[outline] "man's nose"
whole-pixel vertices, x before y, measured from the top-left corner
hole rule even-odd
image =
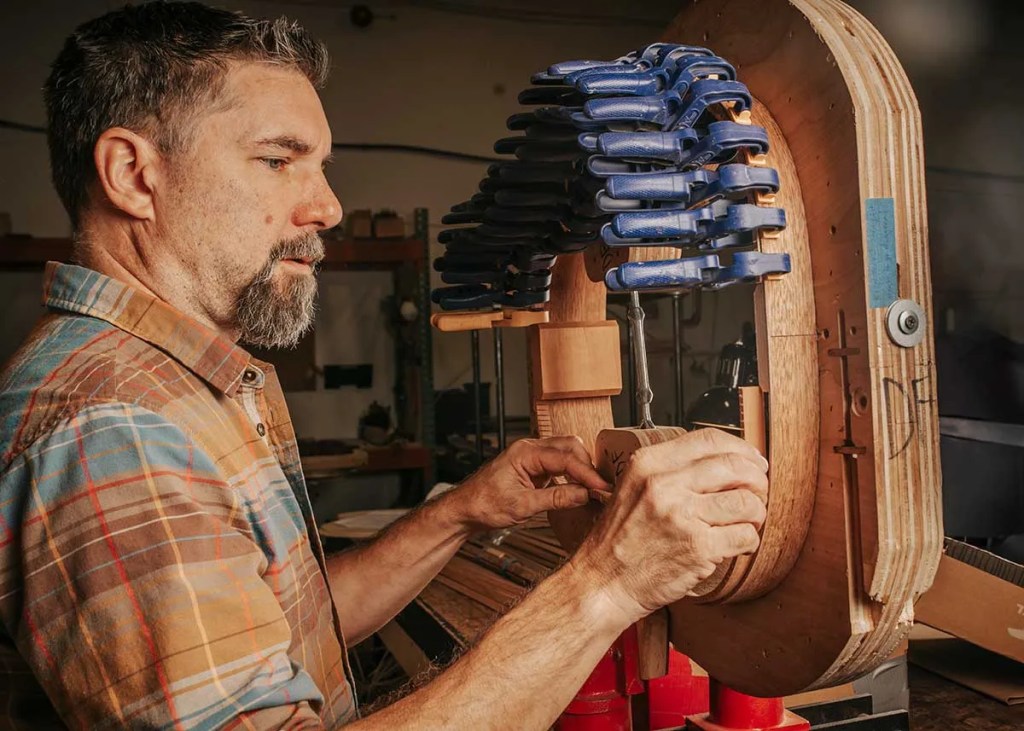
[[[307,200],[298,206],[295,213],[296,219],[294,223],[297,227],[316,226],[319,231],[331,228],[339,224],[343,216],[343,211],[340,203],[323,174],[320,174],[319,178],[315,183],[307,196]]]

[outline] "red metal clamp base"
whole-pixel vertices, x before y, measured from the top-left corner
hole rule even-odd
[[[573,700],[555,723],[555,731],[632,731],[630,696],[643,692],[643,682],[639,679],[636,625],[627,629],[616,641],[600,660]]]
[[[689,659],[678,653],[671,653],[668,676],[644,682],[639,677],[637,632],[634,625],[621,635],[601,659],[575,697],[555,723],[555,731],[634,731],[631,697],[646,692],[647,714],[638,721],[645,731],[666,728],[678,728],[685,716],[685,728],[694,731],[810,731],[810,723],[785,709],[781,698],[758,698],[737,692],[714,679],[696,678],[691,674]],[[686,716],[709,707],[711,712]]]
[[[692,672],[690,658],[671,648],[669,654],[668,673],[664,676],[646,681],[647,689],[646,696],[650,731],[656,731],[681,728],[690,715],[705,713],[709,708],[709,678],[705,675],[696,675]]]
[[[743,694],[731,689],[712,678],[710,682],[710,713],[688,717],[686,728],[695,731],[810,731],[809,722],[784,708],[782,698],[759,698]]]

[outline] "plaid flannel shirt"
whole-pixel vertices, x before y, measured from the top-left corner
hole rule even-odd
[[[88,269],[50,263],[45,274],[44,302],[49,308],[26,343],[0,374],[0,726],[11,728],[211,728],[336,728],[357,715],[345,650],[302,475],[294,432],[274,369],[158,299]]]

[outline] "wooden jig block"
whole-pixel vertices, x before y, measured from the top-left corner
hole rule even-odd
[[[533,381],[536,397],[543,400],[553,400],[617,395],[622,390],[622,381],[618,324],[612,319],[584,323],[545,323],[532,327],[529,332],[529,342]]]

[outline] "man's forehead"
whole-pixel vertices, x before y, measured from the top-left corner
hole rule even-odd
[[[316,92],[305,76],[295,67],[267,62],[253,61],[228,61],[226,68],[225,80],[227,86],[237,91],[245,91],[252,92],[268,86],[279,86],[285,88],[291,88],[299,86],[306,87],[315,96]]]
[[[295,149],[305,144],[313,151],[321,147],[326,154],[330,148],[330,130],[318,95],[304,75],[292,68],[258,63],[234,63],[229,69],[225,82],[224,93],[230,96],[230,103],[220,121],[234,132],[234,136],[240,143],[249,145],[268,140],[292,139]]]

